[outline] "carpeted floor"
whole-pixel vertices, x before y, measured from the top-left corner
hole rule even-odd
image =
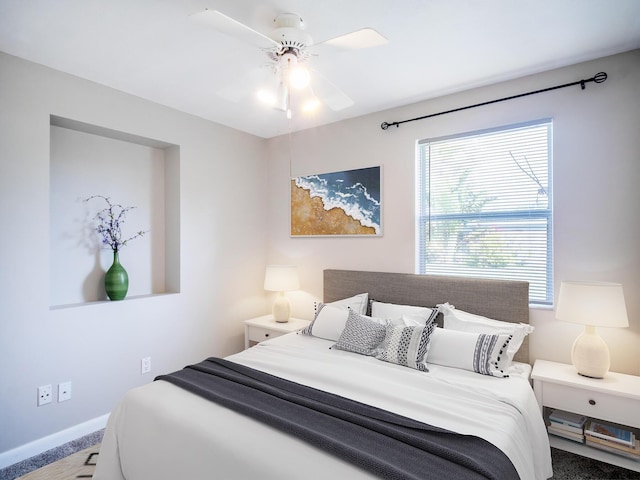
[[[104,432],[102,430],[7,468],[0,471],[0,480],[64,480],[90,478],[95,468],[100,443]],[[590,459],[552,448],[552,457],[554,472],[553,480],[640,480],[640,473],[606,464]]]
[[[563,451],[551,448],[554,473],[553,480],[640,480],[640,473],[611,465]]]

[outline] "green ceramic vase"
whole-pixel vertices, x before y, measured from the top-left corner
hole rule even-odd
[[[105,278],[105,286],[106,292],[110,300],[114,301],[119,300],[123,300],[126,296],[128,289],[128,275],[126,271],[119,262],[119,253],[114,250],[113,260],[113,264],[106,273]]]

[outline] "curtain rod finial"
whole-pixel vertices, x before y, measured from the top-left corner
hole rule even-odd
[[[394,122],[390,123],[386,122],[381,123],[381,127],[383,130],[387,130],[389,127],[394,125],[398,128],[399,128],[399,124],[403,122]]]
[[[606,73],[604,72],[598,72],[594,77],[594,82],[597,83],[603,83],[608,77]]]

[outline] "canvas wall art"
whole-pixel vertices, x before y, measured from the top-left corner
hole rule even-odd
[[[381,213],[381,166],[296,177],[291,179],[291,236],[382,236]]]

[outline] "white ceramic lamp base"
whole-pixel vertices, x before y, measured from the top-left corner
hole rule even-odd
[[[272,313],[275,321],[279,323],[285,323],[289,321],[291,308],[290,303],[288,299],[284,294],[285,293],[280,291],[273,304]]]
[[[610,367],[610,359],[609,350],[606,344],[596,331],[595,327],[586,325],[581,335],[577,337],[572,348],[572,362],[579,374],[587,377],[598,378],[604,378]]]

